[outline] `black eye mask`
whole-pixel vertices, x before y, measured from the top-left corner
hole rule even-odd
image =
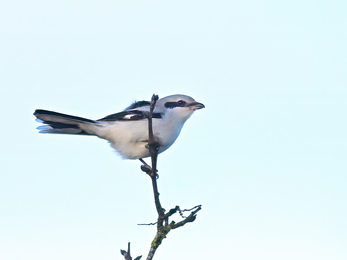
[[[165,103],[165,107],[168,108],[180,107],[184,107],[186,104],[186,102],[182,100],[180,100],[176,102],[169,102]]]

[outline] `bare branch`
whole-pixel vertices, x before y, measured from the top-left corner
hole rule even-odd
[[[153,94],[151,101],[150,108],[150,110],[148,118],[148,130],[149,136],[148,143],[148,147],[151,157],[152,165],[150,175],[152,182],[153,191],[154,195],[155,203],[159,218],[163,215],[165,211],[162,207],[159,198],[160,193],[159,195],[157,184],[157,159],[158,155],[159,143],[155,141],[153,132],[152,121],[153,113],[155,106],[156,102],[159,98],[158,95]],[[158,225],[159,227],[162,223],[158,218]]]
[[[140,169],[145,172],[149,175],[151,179],[154,197],[155,204],[158,215],[157,221],[156,223],[142,224],[137,225],[157,225],[157,231],[156,235],[151,244],[151,247],[146,260],[152,260],[155,253],[157,249],[160,245],[162,241],[172,229],[175,229],[185,225],[186,223],[193,222],[196,218],[197,212],[201,210],[201,205],[198,205],[190,209],[181,210],[179,206],[171,209],[166,213],[164,208],[162,208],[159,197],[159,194],[157,182],[158,177],[157,170],[157,160],[159,147],[159,143],[155,140],[153,132],[153,113],[158,96],[153,94],[150,105],[150,110],[148,114],[148,133],[149,135],[147,147],[149,151],[151,159],[151,166],[146,163],[143,159],[139,159],[143,164]],[[169,218],[178,212],[183,219],[183,220],[177,223],[173,221],[169,224]],[[124,256],[125,260],[132,260],[130,253],[130,241],[128,244],[128,251],[121,250],[122,255]],[[186,218],[182,213],[188,211],[192,211]],[[134,259],[138,260],[142,257],[140,256]]]

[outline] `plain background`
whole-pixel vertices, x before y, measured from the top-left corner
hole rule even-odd
[[[123,259],[119,252],[131,240],[133,256],[146,255],[155,233],[155,227],[140,227],[135,224],[154,222],[156,217],[150,180],[139,168],[140,162],[122,160],[104,140],[92,137],[43,135],[37,133],[33,112],[37,107],[94,119],[120,111],[135,100],[148,100],[154,92],[161,97],[178,93],[188,94],[207,107],[198,111],[188,120],[175,144],[159,157],[161,203],[167,210],[177,205],[187,208],[203,204],[196,221],[170,233],[155,255],[155,259],[233,259],[244,260],[263,259],[270,260],[347,259],[347,176],[346,150],[347,74],[347,6],[346,1],[57,1],[16,1],[1,1],[0,16],[0,96],[1,100],[0,191],[0,260]]]

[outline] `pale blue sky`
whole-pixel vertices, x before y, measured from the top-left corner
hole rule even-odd
[[[91,137],[48,135],[38,135],[32,113],[38,107],[95,119],[122,110],[134,100],[149,99],[154,92],[161,97],[178,93],[188,94],[206,105],[206,109],[197,111],[187,123],[175,144],[159,157],[159,186],[163,206],[167,209],[179,205],[186,209],[201,203],[203,207],[195,222],[170,233],[157,252],[155,258],[168,260],[179,259],[295,260],[347,259],[347,159],[347,50],[347,5],[344,1],[75,1],[2,1],[0,11],[0,87],[2,127],[0,154],[1,167],[0,184],[0,260],[123,259],[119,252],[131,241],[133,254],[146,256],[155,231],[153,227],[138,227],[137,223],[154,222],[156,217],[149,178],[139,170],[140,162],[123,160],[115,154],[105,141]]]

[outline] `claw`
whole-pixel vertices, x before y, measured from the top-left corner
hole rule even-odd
[[[143,165],[141,165],[141,170],[149,175],[151,175],[152,170],[151,166],[146,163],[142,158],[138,159],[141,161]],[[156,170],[156,179],[160,178],[159,177],[158,173],[157,175],[158,170]]]
[[[149,174],[150,174],[151,170],[152,170],[151,167],[150,167],[147,165],[141,165],[141,170],[146,173]]]

